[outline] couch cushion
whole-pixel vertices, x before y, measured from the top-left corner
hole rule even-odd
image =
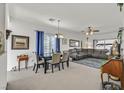
[[[95,49],[93,55],[93,57],[100,58],[102,58],[106,59],[107,58],[106,51],[103,49]]]
[[[71,53],[76,52],[76,49],[69,49],[70,54]]]
[[[88,49],[88,55],[93,55],[93,49]]]
[[[78,53],[82,51],[81,49],[76,49],[77,54]]]
[[[82,49],[82,54],[83,52],[86,56],[88,54],[88,50],[86,49]]]
[[[94,49],[92,56],[95,57],[99,57],[99,56],[101,52],[100,50],[96,49]]]
[[[100,56],[99,54],[99,58],[103,59],[107,59],[109,57],[106,55],[101,54]]]
[[[72,58],[76,58],[77,57],[77,53],[75,52],[76,53],[71,53],[69,56]]]
[[[87,55],[87,54],[83,52],[79,52],[78,55],[85,56],[83,55]]]

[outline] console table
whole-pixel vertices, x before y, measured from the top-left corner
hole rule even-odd
[[[20,72],[20,62],[25,62],[25,67],[27,70],[28,61],[29,59],[28,55],[19,55],[21,56],[17,56],[18,64],[18,69]]]

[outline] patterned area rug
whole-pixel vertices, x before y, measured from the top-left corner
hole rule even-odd
[[[106,60],[105,59],[101,59],[91,58],[87,58],[80,60],[76,61],[72,61],[76,63],[85,65],[91,67],[99,69],[102,65],[106,63]]]

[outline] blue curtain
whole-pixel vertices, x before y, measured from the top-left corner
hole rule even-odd
[[[36,51],[38,55],[44,56],[44,32],[40,31],[37,31],[36,34],[36,43],[37,41],[36,46]]]
[[[56,38],[56,52],[59,53],[60,51],[60,38]]]

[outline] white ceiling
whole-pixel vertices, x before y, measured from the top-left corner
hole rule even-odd
[[[57,23],[54,22],[54,23],[49,22],[49,18],[57,18],[61,19],[61,24],[60,26],[65,29],[76,31],[80,31],[86,29],[86,27],[91,26],[93,26],[97,28],[95,29],[100,29],[101,31],[110,30],[108,29],[115,30],[113,29],[120,27],[118,26],[122,26],[122,17],[124,13],[122,11],[122,16],[119,10],[119,7],[117,7],[117,4],[113,3],[114,4],[110,3],[109,4],[105,3],[100,4],[98,3],[96,4],[92,3],[94,4],[87,3],[89,4],[84,3],[70,4],[63,3],[55,4],[45,4],[45,3],[40,4],[34,3],[36,4],[8,4],[9,6],[10,12],[10,16],[16,18],[23,20],[29,21],[30,22],[34,22],[40,24],[48,25],[57,26]]]

